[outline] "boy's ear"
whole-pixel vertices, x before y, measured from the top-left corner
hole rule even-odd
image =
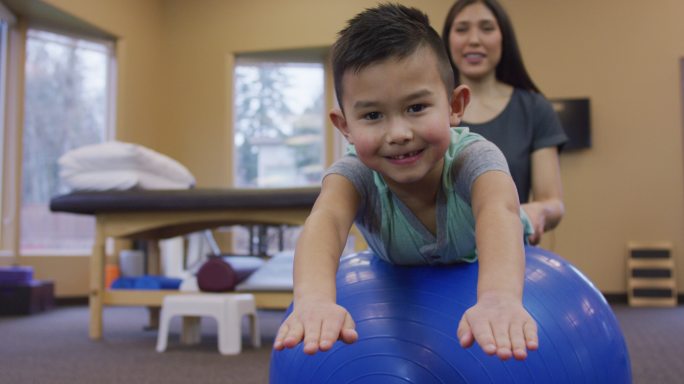
[[[346,139],[350,144],[353,144],[349,131],[345,116],[341,109],[337,108],[333,108],[329,114],[329,116],[333,124],[338,130]]]
[[[460,85],[453,90],[451,101],[451,105],[450,126],[458,126],[460,123],[466,108],[470,100],[470,89],[465,85]]]

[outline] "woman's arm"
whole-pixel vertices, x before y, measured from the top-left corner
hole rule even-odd
[[[532,222],[535,232],[529,239],[530,243],[535,244],[539,243],[544,232],[555,228],[560,222],[564,214],[564,206],[562,198],[562,186],[560,172],[558,149],[555,147],[540,148],[532,153],[531,158],[532,200],[522,206]]]

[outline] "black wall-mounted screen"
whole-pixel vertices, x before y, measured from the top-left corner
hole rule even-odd
[[[551,104],[558,115],[561,123],[568,137],[568,141],[563,147],[563,151],[570,151],[587,148],[591,147],[590,107],[589,98],[577,98],[575,99],[550,99]]]

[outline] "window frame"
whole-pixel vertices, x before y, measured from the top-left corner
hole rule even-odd
[[[235,134],[236,130],[235,121],[236,114],[235,107],[236,95],[235,91],[236,75],[236,69],[239,64],[252,62],[257,63],[263,62],[278,63],[318,63],[323,65],[323,91],[324,103],[323,120],[321,165],[326,168],[332,163],[333,159],[339,157],[339,135],[331,132],[336,131],[329,120],[328,113],[334,104],[334,94],[332,78],[332,71],[329,58],[330,47],[325,46],[321,47],[309,47],[290,49],[267,49],[256,51],[245,51],[237,52],[227,55],[227,92],[229,96],[227,101],[228,121],[228,147],[230,151],[230,163],[228,179],[231,186],[235,188],[245,188],[236,185],[235,165]],[[255,187],[259,188],[271,188],[269,187]]]
[[[18,229],[17,224],[18,214],[17,203],[19,174],[21,150],[19,136],[23,122],[23,106],[24,38],[27,24],[25,19],[19,18],[14,22],[8,25],[7,36],[6,56],[5,60],[6,72],[4,91],[5,91],[3,124],[3,142],[1,143],[3,154],[1,167],[2,171],[2,181],[0,187],[2,206],[0,213],[0,255],[8,257],[10,262],[17,263],[19,259],[18,242]]]
[[[6,184],[4,179],[6,162],[5,159],[6,116],[7,84],[7,71],[9,55],[9,34],[11,26],[16,22],[16,18],[8,11],[4,5],[0,1],[0,191],[3,191]],[[4,233],[2,224],[0,226],[0,256],[5,255],[7,251],[2,246],[2,238]],[[3,217],[5,208],[4,199],[0,198],[0,217]]]
[[[45,256],[90,256],[92,248],[74,249],[54,249],[24,250],[21,246],[21,218],[23,170],[22,168],[25,91],[26,77],[25,79],[26,49],[30,30],[44,31],[99,44],[105,45],[108,58],[106,75],[107,93],[104,141],[114,140],[116,134],[117,66],[117,42],[113,39],[106,39],[100,36],[94,37],[84,33],[75,33],[66,28],[47,26],[41,23],[34,23],[24,18],[19,18],[17,23],[9,29],[8,77],[7,94],[3,104],[6,108],[4,140],[1,151],[4,151],[4,161],[2,165],[2,182],[0,188],[2,195],[0,234],[0,256],[4,255],[13,257],[15,261],[22,257]]]
[[[279,49],[252,51],[245,51],[230,53],[225,56],[227,102],[226,108],[227,114],[226,128],[227,134],[226,146],[230,151],[228,174],[228,183],[234,188],[242,188],[235,185],[235,165],[233,164],[235,147],[235,76],[238,56],[241,62],[248,62],[245,56],[249,56],[252,60],[276,62],[315,62],[323,64],[323,68],[324,124],[322,135],[323,145],[323,166],[326,170],[335,160],[341,158],[346,153],[347,141],[343,136],[333,125],[328,116],[328,112],[338,105],[335,94],[332,67],[330,57],[330,46],[283,50]],[[236,243],[236,237],[241,235],[231,232],[226,239],[235,249]],[[236,225],[234,229],[248,231]],[[302,57],[308,57],[308,60],[302,60]]]

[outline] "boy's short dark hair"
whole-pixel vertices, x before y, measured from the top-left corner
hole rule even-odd
[[[430,25],[427,15],[418,9],[396,4],[386,3],[376,7],[367,9],[348,21],[347,26],[339,32],[337,40],[332,48],[332,62],[335,90],[338,101],[342,108],[342,97],[343,93],[342,78],[345,72],[350,71],[357,73],[371,64],[391,58],[404,59],[422,47],[429,47],[434,53],[438,63],[438,70],[450,97],[455,84],[453,73],[448,55],[439,35]]]

